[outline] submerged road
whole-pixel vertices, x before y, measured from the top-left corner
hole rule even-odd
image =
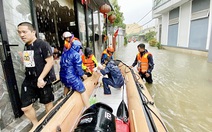
[[[195,55],[188,54],[174,51],[164,50],[159,50],[155,47],[150,47],[146,44],[147,50],[153,54],[155,66],[153,72],[153,81],[154,81],[152,85],[146,84],[147,87],[154,100],[156,105],[159,110],[162,117],[167,127],[170,132],[211,132],[212,130],[212,79],[212,63],[208,63],[206,57]],[[119,47],[115,53],[115,59],[119,59],[126,63],[126,64],[131,65],[133,62],[137,53],[137,46],[139,42],[134,43],[132,42],[125,47]]]

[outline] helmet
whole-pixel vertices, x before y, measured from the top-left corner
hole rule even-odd
[[[73,37],[74,35],[71,33],[67,31],[63,33],[63,38]]]
[[[87,57],[92,54],[92,49],[88,47],[86,47],[85,50],[85,56]]]
[[[108,46],[107,51],[112,52],[114,52],[114,48],[113,47],[109,47]]]

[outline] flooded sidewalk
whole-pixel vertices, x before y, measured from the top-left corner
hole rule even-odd
[[[154,61],[155,65],[153,72],[152,71],[154,84],[150,85],[146,84],[147,88],[154,99],[156,105],[160,112],[169,131],[172,132],[178,131],[183,132],[212,132],[212,101],[211,103],[212,97],[211,95],[212,91],[212,63],[208,63],[206,57],[178,52],[176,51],[163,50],[159,50],[155,47],[149,47],[147,43],[146,45],[147,50],[153,54]],[[121,60],[127,64],[131,66],[137,53],[138,53],[137,48],[138,42],[135,43],[131,42],[125,47],[121,47],[116,51],[115,55],[115,59]]]
[[[211,97],[212,89],[212,63],[208,63],[206,57],[167,50],[159,50],[155,47],[150,47],[146,44],[147,50],[153,54],[155,66],[152,73],[153,75],[153,84],[151,85],[145,84],[154,100],[156,105],[159,110],[169,132],[212,132],[212,95]],[[136,55],[138,53],[137,48],[139,42],[133,43],[133,42],[124,47],[120,47],[115,53],[113,58],[121,60],[128,65],[132,65]],[[108,104],[108,105],[114,108],[118,108],[121,98],[122,89],[111,89],[113,94],[112,98],[116,97],[116,100],[112,100],[104,96],[102,87],[95,89],[97,94],[101,96],[97,96],[97,101],[102,101],[106,100],[112,103]],[[3,130],[3,132],[7,132],[9,130],[14,131],[18,131],[27,132],[31,127],[29,120],[20,118],[18,122],[19,125],[15,123],[7,129]],[[63,88],[58,91],[58,98],[61,96]],[[114,109],[113,114],[116,114],[117,109]],[[44,108],[43,108],[40,113],[44,113]],[[21,120],[23,125],[20,125]],[[124,95],[126,96],[126,92]],[[24,126],[28,126],[24,128]]]

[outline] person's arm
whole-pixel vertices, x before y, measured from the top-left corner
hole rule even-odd
[[[82,62],[82,69],[85,70],[87,69],[87,65],[86,67]]]
[[[148,60],[149,66],[147,72],[147,73],[151,73],[154,67],[153,57],[152,54],[149,54],[148,56]]]
[[[39,80],[40,79],[41,80],[42,78],[42,81],[49,72],[53,66],[54,65],[54,61],[53,56],[51,56],[45,59],[46,63],[43,70],[38,79]]]
[[[101,64],[104,64],[104,60],[108,57],[107,56],[106,54],[103,54],[101,60]]]
[[[95,66],[96,68],[98,65],[97,59],[96,59],[94,55],[92,57],[93,62],[94,60]]]
[[[80,55],[79,54],[75,54],[74,57],[73,63],[75,66],[76,70],[76,74],[81,77],[84,75],[84,71],[82,69],[82,60]]]
[[[111,57],[112,60],[114,60],[113,55]]]
[[[132,65],[132,67],[136,66],[137,64],[137,54],[135,58],[135,59]]]
[[[43,88],[45,86],[46,82],[44,82],[44,79],[51,69],[53,67],[54,63],[53,54],[51,48],[51,46],[47,43],[42,43],[41,48],[43,57],[45,58],[46,63],[43,69],[43,70],[38,78],[37,86],[40,88]]]
[[[111,66],[109,65],[108,63],[104,69],[100,69],[100,71],[102,75],[106,75],[106,74],[110,73],[109,67]]]

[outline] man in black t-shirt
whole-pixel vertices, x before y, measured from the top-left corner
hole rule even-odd
[[[34,28],[31,23],[25,22],[23,22],[18,25],[18,33],[20,37],[25,43],[25,45],[23,53],[23,58],[25,69],[25,78],[23,82],[21,92],[22,110],[28,119],[33,123],[33,127],[37,126],[38,121],[36,115],[35,109],[33,108],[33,104],[39,97],[40,103],[41,103],[45,105],[46,111],[47,112],[53,107],[53,103],[52,102],[54,99],[53,90],[51,85],[54,80],[56,79],[53,67],[54,62],[51,47],[48,43],[40,39],[37,39],[35,35],[36,33]]]

